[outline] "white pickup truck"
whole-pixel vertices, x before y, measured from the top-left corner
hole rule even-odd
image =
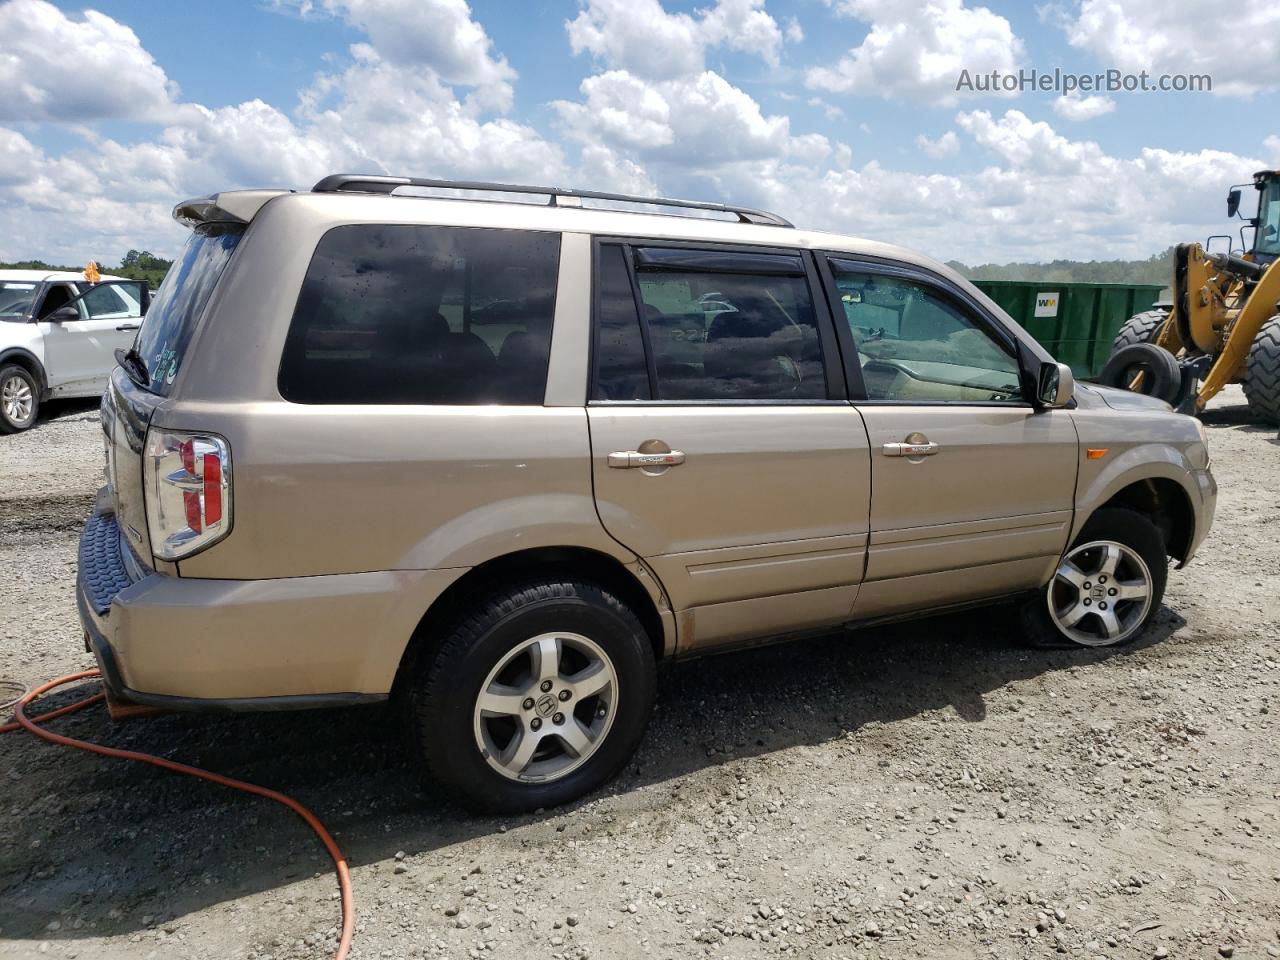
[[[146,282],[105,275],[92,282],[80,273],[33,270],[0,270],[0,434],[26,430],[36,423],[41,402],[47,398],[100,396],[116,363],[114,350],[131,346],[150,300]]]

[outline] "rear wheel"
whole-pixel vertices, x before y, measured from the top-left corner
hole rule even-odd
[[[1042,647],[1099,647],[1124,645],[1139,636],[1158,612],[1167,580],[1168,561],[1161,532],[1146,516],[1123,508],[1103,508],[1091,517],[1070,549],[1065,553],[1050,583],[1024,606],[1022,613],[1024,633],[1030,645]]]
[[[1280,314],[1270,319],[1263,325],[1250,347],[1246,363],[1247,372],[1243,387],[1250,410],[1257,417],[1272,424],[1280,424]]]
[[[1113,355],[1125,347],[1138,343],[1153,343],[1168,317],[1168,313],[1161,309],[1154,309],[1134,315],[1122,325],[1114,338],[1111,353]]]
[[[37,420],[39,408],[39,387],[31,373],[23,367],[13,364],[0,367],[0,433],[12,433],[29,429]]]
[[[561,804],[593,790],[617,774],[639,744],[652,707],[656,670],[649,638],[635,614],[606,588],[570,579],[546,579],[507,589],[488,597],[452,628],[432,662],[420,674],[410,692],[410,735],[432,775],[475,807],[495,812],[513,813]]]

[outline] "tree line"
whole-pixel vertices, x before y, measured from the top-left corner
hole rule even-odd
[[[129,250],[118,266],[110,266],[98,260],[99,273],[136,280],[145,280],[152,290],[156,289],[172,264],[172,261],[158,257],[147,251]],[[86,264],[73,266],[57,265],[38,260],[28,260],[9,263],[0,263],[0,269],[10,269],[82,272]]]
[[[970,280],[1025,280],[1056,283],[1074,282],[1170,285],[1173,277],[1173,246],[1146,259],[1132,260],[1085,261],[1060,259],[1044,263],[1028,263],[986,264],[970,266],[958,261],[949,261],[948,265]]]

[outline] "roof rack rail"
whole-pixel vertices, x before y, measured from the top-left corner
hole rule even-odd
[[[580,207],[582,199],[622,202],[680,209],[701,210],[736,215],[740,223],[793,227],[792,223],[776,214],[750,208],[708,202],[649,197],[582,190],[474,181],[463,181],[352,174],[335,174],[323,178],[312,188],[313,192],[344,192],[390,194],[400,187],[450,189],[464,191],[511,193],[549,197],[547,206],[567,206]]]

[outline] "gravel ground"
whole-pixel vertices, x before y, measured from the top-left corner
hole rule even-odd
[[[1035,652],[1019,649],[1010,616],[979,611],[678,665],[662,674],[655,720],[635,764],[606,790],[571,808],[511,819],[476,818],[451,805],[407,765],[389,709],[217,719],[165,716],[112,725],[98,708],[58,723],[72,735],[161,754],[286,791],[310,806],[334,831],[352,863],[359,919],[354,958],[860,957],[1280,957],[1280,448],[1274,431],[1251,423],[1234,388],[1206,416],[1221,494],[1215,531],[1192,566],[1172,573],[1165,607],[1149,636],[1124,651]],[[337,891],[324,852],[297,818],[274,805],[141,766],[72,753],[15,733],[0,741],[0,957],[320,959],[332,951],[338,914]],[[31,683],[92,664],[81,649],[71,593],[77,532],[98,482],[101,454],[94,408],[64,407],[32,433],[0,440],[0,675]]]

